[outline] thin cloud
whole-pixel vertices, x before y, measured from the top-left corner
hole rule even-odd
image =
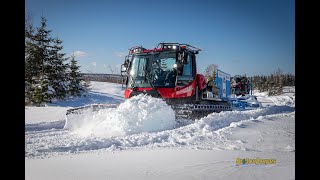
[[[119,52],[117,51],[113,53],[118,57],[123,58],[128,54],[125,52]]]
[[[79,57],[86,57],[88,54],[86,52],[82,51],[77,51],[73,52],[74,56]]]
[[[97,63],[96,62],[92,62],[91,65],[95,67],[97,66]]]

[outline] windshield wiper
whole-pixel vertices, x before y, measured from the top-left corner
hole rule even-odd
[[[152,88],[155,89],[154,85],[150,77],[151,76],[149,72],[150,71],[147,71],[144,67],[145,77],[150,85],[151,85]]]
[[[130,80],[131,77],[130,87],[133,89],[137,88],[136,87],[135,84],[135,80],[133,76],[131,75],[129,74],[131,73],[127,73]]]

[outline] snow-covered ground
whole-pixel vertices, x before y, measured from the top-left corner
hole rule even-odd
[[[251,110],[214,113],[185,126],[175,128],[174,113],[163,101],[146,96],[124,100],[121,85],[110,83],[93,81],[90,92],[84,97],[73,99],[63,102],[58,101],[45,107],[25,107],[25,179],[32,179],[186,179],[295,179],[295,97],[293,93],[270,97],[263,93],[254,93],[263,107]],[[81,115],[69,118],[66,125],[65,114],[67,109],[94,103],[102,103],[121,104],[116,108],[101,110],[97,112],[88,112],[87,116]],[[276,159],[276,163],[268,165],[244,164],[236,164],[236,158],[263,159]]]

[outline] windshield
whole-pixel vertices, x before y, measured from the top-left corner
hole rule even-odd
[[[176,54],[173,52],[169,53],[162,53],[154,56],[154,58],[152,64],[152,75],[154,84],[153,85],[157,87],[173,87],[175,86],[176,76]]]
[[[176,52],[164,52],[162,53],[144,55],[140,55],[134,56],[131,64],[131,68],[129,71],[129,75],[128,86],[133,87],[174,87],[176,79]]]
[[[135,56],[132,61],[131,66],[131,68],[129,72],[129,78],[128,85],[132,87],[150,87],[150,85],[146,76],[146,74],[149,70],[150,68],[147,67],[148,64],[151,64],[147,62],[150,61],[150,56],[146,56]]]

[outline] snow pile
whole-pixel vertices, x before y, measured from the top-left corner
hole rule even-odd
[[[259,97],[267,97],[268,96],[268,92],[264,92],[256,91],[257,92],[254,91],[253,95]]]
[[[247,120],[253,120],[258,118],[262,116],[262,117],[275,114],[286,113],[293,112],[294,108],[293,107],[285,106],[272,106],[272,107],[253,109],[255,110],[241,111],[226,111],[218,113],[213,113],[199,120],[194,124],[192,125],[195,126],[200,131],[210,132],[227,127],[232,123]]]
[[[260,103],[261,102],[264,107],[271,106],[275,106],[273,105],[280,106],[286,106],[295,107],[295,93],[293,92],[287,92],[280,94],[282,95],[270,96],[269,97],[268,92],[256,92],[258,93],[254,93],[254,97],[255,95]],[[294,91],[293,89],[292,91]]]
[[[264,107],[271,106],[286,106],[295,107],[295,96],[293,95],[290,96],[286,95],[279,95],[277,96],[268,96],[261,98],[263,97],[257,97],[259,102],[260,101],[263,105]]]
[[[92,136],[106,138],[104,137],[121,136],[135,134],[143,132],[156,132],[171,129],[173,129],[175,125],[175,114],[172,108],[166,104],[164,100],[145,95],[141,95],[130,98],[116,108],[102,109],[93,113],[90,109],[85,110],[83,114],[68,116],[67,122],[65,128],[73,132],[82,136]]]
[[[280,96],[275,96],[269,97],[274,103],[274,104],[278,106],[282,106],[287,105],[285,106],[290,106],[294,107],[295,105],[295,96],[290,96],[282,95],[278,95]]]

